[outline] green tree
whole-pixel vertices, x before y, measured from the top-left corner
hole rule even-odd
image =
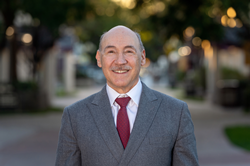
[[[204,1],[196,0],[187,1],[185,0],[137,0],[136,7],[132,10],[138,13],[141,21],[137,25],[133,25],[140,27],[141,31],[149,31],[153,34],[152,40],[148,41],[149,49],[151,45],[155,46],[156,40],[163,44],[173,35],[178,36],[182,41],[186,41],[183,33],[186,28],[190,26],[194,28],[195,32],[195,36],[212,41],[218,43],[222,39],[224,35],[225,29],[221,24],[221,17],[226,14],[228,8],[233,7],[236,11],[237,15],[236,18],[239,18],[243,23],[244,34],[241,36],[246,40],[250,38],[250,19],[248,14],[250,10],[250,4],[248,0],[244,0],[240,1],[236,0],[202,0]]]

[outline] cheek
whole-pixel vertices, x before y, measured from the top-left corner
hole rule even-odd
[[[102,67],[104,67],[104,68],[109,66],[112,62],[112,59],[108,57],[103,58],[105,57],[103,57],[101,61]]]
[[[140,58],[134,55],[133,56],[129,56],[126,58],[129,63],[135,65],[140,64],[141,60]]]
[[[135,64],[136,62],[136,66],[139,68],[142,66],[143,62],[144,61],[140,58],[137,58]]]

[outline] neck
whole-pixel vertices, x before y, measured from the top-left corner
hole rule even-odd
[[[112,86],[108,83],[107,83],[109,87],[110,87],[118,93],[121,94],[126,94],[128,92],[138,84],[139,80],[139,77],[138,80],[133,86],[127,87],[114,87]]]

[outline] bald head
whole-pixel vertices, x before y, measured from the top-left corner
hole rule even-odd
[[[138,42],[139,47],[140,51],[143,51],[144,49],[143,43],[142,43],[140,35],[137,32],[133,31],[130,29],[124,26],[118,25],[120,26],[116,26],[111,29],[103,34],[100,39],[99,45],[99,49],[97,50],[101,51],[103,49],[102,46],[103,41],[109,37],[109,36],[118,34],[129,35],[134,36],[136,41],[137,42]]]

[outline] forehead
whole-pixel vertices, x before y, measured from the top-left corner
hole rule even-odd
[[[103,49],[108,46],[112,46],[118,48],[123,48],[127,46],[133,46],[137,49],[139,49],[139,43],[138,39],[136,35],[133,31],[126,30],[121,30],[117,29],[119,30],[110,31],[105,34],[102,41],[102,47]]]

